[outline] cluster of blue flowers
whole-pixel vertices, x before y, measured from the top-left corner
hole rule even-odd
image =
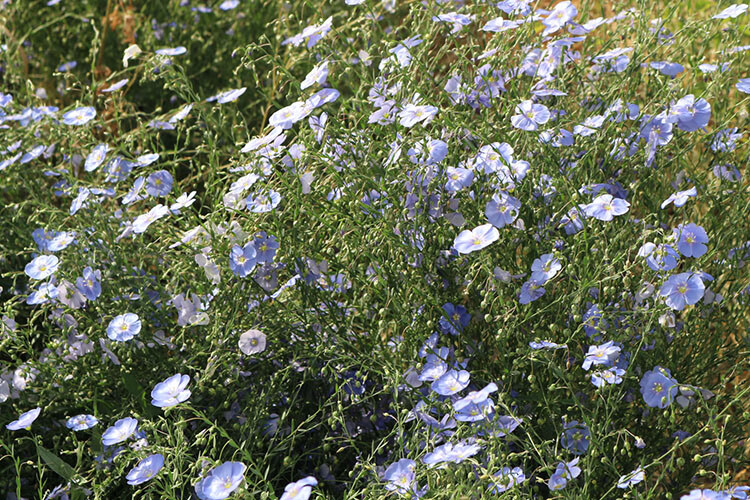
[[[712,441],[684,410],[711,412],[712,431],[726,424],[733,403],[714,403],[722,383],[684,373],[677,357],[662,354],[692,333],[686,326],[748,302],[750,283],[730,278],[750,260],[750,242],[711,223],[713,199],[728,193],[747,201],[745,129],[729,126],[737,118],[705,83],[732,74],[732,98],[747,104],[750,78],[737,78],[750,45],[723,51],[721,60],[691,68],[624,44],[641,14],[633,9],[581,22],[578,6],[567,0],[542,10],[529,0],[424,2],[411,8],[425,23],[417,35],[387,27],[381,41],[354,40],[347,28],[385,24],[397,13],[396,1],[347,0],[296,33],[280,35],[273,55],[261,44],[238,50],[244,68],[285,54],[269,76],[270,93],[257,137],[238,139],[234,113],[254,90],[249,84],[200,97],[191,87],[182,65],[191,55],[190,44],[148,49],[141,39],[123,49],[122,69],[90,86],[91,97],[66,107],[22,105],[10,94],[0,93],[0,127],[14,142],[0,145],[0,174],[19,179],[37,170],[55,202],[33,215],[0,328],[0,342],[14,345],[14,355],[0,359],[0,404],[15,405],[5,427],[21,445],[33,431],[37,450],[63,422],[73,436],[55,440],[60,449],[86,440],[90,467],[46,495],[50,499],[97,486],[96,473],[120,467],[119,481],[145,488],[185,481],[200,500],[224,500],[237,491],[266,498],[276,489],[282,500],[308,500],[316,489],[342,495],[345,470],[377,497],[426,498],[465,467],[472,487],[489,494],[548,495],[590,481],[604,496],[619,489],[661,495],[663,477],[685,467],[679,444],[706,445],[693,461],[710,470],[722,437]],[[134,123],[113,117],[132,85],[163,80],[174,94],[169,112],[149,115],[129,133],[108,132]],[[75,389],[85,395],[62,418],[53,393],[87,372],[109,374],[133,396],[131,407],[97,401],[126,393],[104,385]],[[729,484],[721,466],[715,489],[693,489],[698,481],[679,482],[681,500],[749,498],[750,487]],[[179,2],[197,27],[209,15],[221,20],[249,2],[227,0],[212,8]],[[748,4],[733,4],[704,22],[707,30],[748,16]],[[602,91],[626,73],[647,80],[648,93]],[[660,20],[642,23],[656,48],[673,45],[675,37]],[[677,439],[653,444],[635,434],[678,421]],[[668,188],[665,173],[696,145],[698,168],[679,172]],[[177,38],[177,24],[152,21],[153,40]],[[41,323],[60,335],[24,343],[22,331],[42,331]],[[72,60],[55,67],[67,79],[84,66]],[[270,442],[264,463],[255,462],[254,441]],[[307,72],[281,85],[297,62]],[[612,443],[626,459],[601,452]],[[378,444],[352,445],[365,434]],[[678,82],[700,82],[689,94]],[[67,469],[44,459],[59,476]],[[284,475],[268,486],[274,468]],[[394,320],[391,309],[412,314]],[[195,443],[207,451],[182,452]],[[178,466],[193,476],[178,479]],[[47,99],[41,86],[33,98]]]

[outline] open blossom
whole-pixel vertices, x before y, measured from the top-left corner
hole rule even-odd
[[[620,354],[621,348],[615,345],[612,340],[604,344],[590,346],[584,360],[582,366],[584,370],[588,370],[593,365],[608,367],[612,365]]]
[[[464,230],[454,239],[454,247],[459,253],[466,254],[485,248],[499,238],[499,231],[491,224],[485,224],[471,230]]]
[[[266,346],[266,337],[264,333],[256,329],[251,329],[241,334],[238,344],[241,352],[246,355],[250,355],[257,354],[264,351]]]
[[[303,102],[297,101],[290,105],[278,110],[271,115],[269,119],[269,124],[274,127],[283,130],[290,129],[298,121],[306,117],[309,113],[309,111]]]
[[[324,84],[326,80],[329,73],[328,61],[324,61],[316,66],[307,74],[305,78],[301,83],[301,89],[303,90],[310,87],[316,83],[320,85]]]
[[[395,491],[400,494],[409,494],[414,486],[416,464],[413,460],[407,459],[401,459],[388,467],[382,477],[387,483],[385,487],[390,491]]]
[[[485,214],[489,222],[497,228],[501,228],[512,223],[517,219],[521,205],[520,201],[505,192],[501,191],[493,195],[492,199],[485,205]]]
[[[95,416],[86,414],[82,414],[70,418],[67,420],[66,425],[69,429],[76,431],[85,430],[92,428],[98,424],[98,420]]]
[[[735,18],[743,14],[748,11],[748,5],[744,3],[739,3],[731,5],[712,17],[712,19],[724,19]]]
[[[117,316],[111,320],[107,328],[107,335],[110,339],[121,342],[127,341],[131,339],[141,331],[141,322],[138,316],[133,313],[125,313],[125,314]]]
[[[697,197],[697,190],[695,186],[687,190],[677,192],[670,195],[667,199],[663,201],[660,208],[665,209],[669,204],[673,203],[677,207],[681,207],[687,202],[690,197]]]
[[[152,478],[160,471],[164,464],[164,456],[160,454],[155,454],[147,457],[142,460],[128,473],[126,477],[128,484],[133,485],[138,485],[147,482]]]
[[[545,35],[553,33],[557,31],[573,20],[578,14],[577,8],[569,0],[565,0],[555,5],[546,18],[542,19],[542,23],[546,28],[543,33]]]
[[[308,500],[312,492],[312,488],[318,484],[318,481],[312,476],[308,476],[295,482],[287,484],[281,497],[280,500]]]
[[[35,258],[35,259],[25,266],[25,272],[30,278],[40,280],[47,278],[56,272],[59,266],[59,260],[56,256],[50,255],[42,255]]]
[[[257,260],[256,256],[257,254],[255,247],[251,241],[242,247],[235,245],[232,249],[230,255],[230,268],[232,272],[241,278],[248,276],[256,266]]]
[[[533,279],[531,279],[523,283],[520,293],[519,298],[519,302],[524,305],[534,301],[543,296],[546,291],[543,287],[541,283]]]
[[[687,272],[670,276],[668,280],[663,284],[659,292],[661,296],[665,298],[665,303],[671,308],[675,310],[682,310],[687,305],[692,305],[697,303],[703,296],[705,292],[705,286],[699,275],[695,273]]]
[[[530,278],[542,284],[556,276],[562,266],[559,260],[552,254],[545,254],[534,260],[531,269],[532,273]]]
[[[30,428],[31,424],[35,421],[41,412],[41,408],[36,408],[26,412],[22,414],[15,420],[6,425],[7,430],[17,430],[26,429]]]
[[[130,438],[136,431],[138,422],[135,418],[127,417],[122,419],[117,420],[115,424],[106,429],[102,435],[102,442],[105,446],[109,446],[123,442]]]
[[[578,477],[581,472],[581,468],[577,466],[580,458],[576,458],[569,462],[561,462],[557,464],[555,472],[553,473],[548,482],[548,486],[551,491],[555,491],[563,489],[567,484],[567,482]]]
[[[653,370],[646,372],[640,381],[641,391],[645,402],[648,406],[663,409],[670,405],[678,391],[677,382],[671,375],[670,371],[657,365]]]
[[[440,14],[431,18],[435,22],[441,22],[452,23],[452,29],[450,33],[454,34],[460,31],[465,26],[469,25],[473,21],[474,17],[473,15],[467,15],[461,14],[457,12],[448,12],[450,13]]]
[[[399,123],[403,126],[409,128],[420,122],[429,123],[438,112],[438,108],[428,105],[417,105],[409,103],[398,114],[400,119]]]
[[[432,383],[432,389],[441,396],[448,396],[459,392],[468,386],[470,379],[470,373],[464,370],[459,371],[455,370],[450,370]]]
[[[550,118],[550,113],[548,108],[541,104],[536,104],[530,100],[526,100],[517,105],[515,109],[517,114],[511,117],[511,122],[513,126],[519,129],[527,131],[536,131],[540,125],[546,123]]]
[[[703,256],[707,251],[708,236],[703,228],[693,223],[685,224],[681,224],[676,228],[673,229],[673,235],[677,241],[676,245],[678,250],[683,256],[697,258]]]
[[[705,127],[708,123],[711,117],[711,105],[703,98],[696,99],[691,93],[679,100],[670,108],[668,120],[677,122],[677,125],[681,130],[689,132],[698,130]]]
[[[627,489],[638,483],[642,482],[645,478],[645,474],[643,469],[639,465],[635,470],[628,474],[621,476],[618,480],[617,487],[621,489]]]
[[[173,183],[173,177],[167,170],[160,170],[150,174],[146,180],[145,185],[146,192],[153,197],[165,196],[171,191]]]
[[[647,263],[652,270],[659,271],[667,271],[676,268],[680,259],[679,254],[670,245],[662,244],[657,245],[649,242],[640,247],[638,252],[638,256],[646,258]]]
[[[194,488],[197,496],[202,500],[222,500],[228,498],[239,486],[244,479],[244,474],[246,467],[242,462],[225,462],[209,471],[208,475],[195,484]]]
[[[96,170],[104,161],[109,148],[108,144],[102,143],[93,148],[87,157],[84,164],[84,168],[86,172],[90,172]]]
[[[183,375],[178,373],[157,384],[151,392],[152,404],[157,407],[166,408],[174,406],[187,400],[191,396],[191,391],[186,388],[190,381],[189,375]]]
[[[161,204],[158,204],[146,213],[142,214],[135,218],[132,224],[132,231],[137,234],[145,232],[152,223],[170,213],[169,208]]]
[[[493,474],[489,488],[493,493],[502,493],[526,481],[526,475],[520,467],[503,467],[501,470]]]
[[[64,124],[74,126],[84,125],[93,119],[96,115],[96,110],[92,107],[88,106],[86,107],[80,107],[67,112],[62,116]]]
[[[616,198],[609,194],[603,194],[594,199],[591,204],[585,205],[584,210],[586,215],[602,221],[611,221],[616,216],[622,215],[628,212],[630,204],[627,201],[620,198]]]

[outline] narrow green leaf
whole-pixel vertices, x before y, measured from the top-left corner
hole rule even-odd
[[[71,481],[71,480],[75,474],[75,470],[68,464],[55,454],[40,445],[37,444],[37,451],[43,462],[51,468],[56,473],[67,481]]]

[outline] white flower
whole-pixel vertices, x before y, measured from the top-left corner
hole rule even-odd
[[[135,44],[131,44],[124,52],[123,59],[123,67],[128,68],[128,60],[136,57],[143,52],[142,51],[139,46]]]
[[[238,343],[241,351],[246,355],[256,354],[264,351],[266,346],[266,336],[261,331],[254,329],[250,329],[242,334]]]

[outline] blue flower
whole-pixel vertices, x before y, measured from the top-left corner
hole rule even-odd
[[[191,391],[186,389],[191,377],[184,375],[178,373],[157,384],[151,392],[152,402],[154,406],[165,408],[174,406],[187,400],[191,396]]]
[[[414,147],[409,149],[407,153],[410,161],[419,165],[433,165],[441,162],[448,155],[448,145],[443,140],[427,138],[416,143]],[[473,173],[464,171],[467,169],[457,169],[450,166],[447,170],[449,180],[446,189],[450,191],[457,191],[464,187],[468,187],[473,181]],[[456,182],[452,189],[448,187],[451,181]],[[455,176],[450,175],[452,172]]]
[[[546,290],[542,286],[542,284],[532,279],[527,281],[523,283],[520,293],[519,298],[519,302],[522,304],[527,304],[536,300],[545,294]]]
[[[252,242],[241,247],[235,244],[230,253],[230,268],[234,274],[242,278],[248,276],[257,264],[256,256],[257,254],[256,249]]]
[[[659,271],[667,271],[676,268],[680,259],[679,254],[669,245],[662,244],[656,245],[650,242],[642,245],[638,252],[638,256],[646,258],[646,262],[652,270]]]
[[[151,209],[146,213],[138,216],[134,219],[132,224],[134,233],[141,234],[145,232],[152,223],[170,213],[169,208],[161,204],[158,204]]]
[[[109,150],[109,145],[105,143],[102,143],[93,148],[87,157],[84,164],[84,168],[86,172],[90,172],[95,170],[105,161],[106,155]]]
[[[256,256],[258,263],[272,263],[279,247],[279,244],[277,240],[273,235],[268,236],[263,230],[255,235],[253,244],[256,250],[257,255]]]
[[[245,93],[246,87],[235,89],[231,89],[220,93],[215,96],[216,103],[222,104],[232,102],[236,100]]]
[[[630,204],[627,201],[620,198],[615,198],[609,194],[603,194],[594,199],[590,204],[584,206],[584,210],[586,215],[602,221],[611,221],[616,216],[622,215],[628,212]]]
[[[707,250],[706,244],[709,240],[705,230],[700,226],[690,223],[685,225],[681,224],[676,228],[673,229],[673,235],[677,241],[677,250],[686,257],[691,257],[698,258],[705,254]]]
[[[244,478],[244,474],[246,467],[242,462],[224,462],[223,464],[211,470],[207,476],[195,484],[194,488],[197,495],[200,500],[222,500],[228,498],[231,493],[238,487]]]
[[[466,308],[460,305],[456,306],[451,303],[447,303],[442,306],[446,316],[441,317],[439,321],[439,325],[444,333],[448,333],[452,335],[457,335],[470,323],[471,315],[467,312]]]
[[[603,344],[590,346],[582,364],[583,370],[588,370],[593,365],[608,367],[612,366],[619,355],[621,350],[619,346],[614,345],[614,341],[610,341]]]
[[[544,349],[563,349],[567,347],[565,344],[557,344],[557,343],[545,340],[540,341],[533,341],[529,342],[529,346],[533,349],[537,350]]]
[[[88,300],[95,301],[101,294],[101,274],[99,270],[93,270],[90,266],[83,269],[83,277],[76,278],[76,287],[81,294],[85,296]]]
[[[75,241],[76,232],[71,232],[62,231],[56,233],[54,237],[50,240],[48,246],[48,250],[52,252],[56,252],[62,250],[66,248]]]
[[[501,228],[512,223],[517,219],[521,205],[519,200],[502,191],[493,195],[492,200],[487,203],[485,209],[485,215],[490,223],[496,227]]]
[[[401,494],[408,494],[414,486],[416,464],[413,460],[407,459],[401,459],[388,467],[384,473],[383,478],[387,483],[385,487],[390,491],[395,491]]]
[[[680,207],[684,205],[688,200],[689,198],[697,196],[697,189],[694,185],[693,187],[687,190],[681,191],[676,192],[670,195],[667,199],[663,201],[659,208],[663,209],[666,208],[669,204],[674,203],[675,206]]]
[[[730,500],[730,495],[724,492],[718,492],[713,490],[705,489],[693,489],[689,494],[681,496],[679,500]]]
[[[642,482],[645,478],[645,474],[642,468],[639,465],[634,471],[629,474],[624,475],[619,478],[617,485],[618,488],[623,489],[627,489],[638,483]]]
[[[439,446],[432,452],[424,456],[423,461],[426,464],[432,466],[443,464],[446,462],[459,463],[476,454],[481,450],[481,446],[473,443],[461,442],[456,444],[448,443]]]
[[[83,414],[71,417],[67,420],[66,425],[69,429],[76,431],[85,430],[92,428],[98,424],[98,420],[95,416],[87,414]]]
[[[561,462],[557,464],[555,471],[548,481],[548,486],[550,490],[555,491],[565,488],[569,480],[577,478],[580,474],[582,470],[576,465],[580,459],[576,458],[569,462]]]
[[[31,425],[37,418],[41,412],[41,408],[36,408],[23,413],[16,419],[5,426],[9,430],[14,430],[29,429]]]
[[[491,224],[485,224],[477,227],[472,230],[464,230],[454,240],[454,247],[460,254],[467,254],[484,248],[496,241],[499,237],[499,231]]]
[[[67,112],[62,115],[63,123],[67,125],[74,126],[83,125],[92,120],[96,115],[96,110],[92,107],[89,106],[85,107],[80,107]]]
[[[477,391],[472,391],[466,396],[461,399],[454,402],[453,407],[456,411],[460,411],[472,404],[478,404],[488,400],[489,394],[497,391],[498,389],[497,385],[493,382],[491,382],[481,390]]]
[[[241,334],[238,344],[241,352],[246,355],[250,355],[257,354],[264,351],[266,347],[266,337],[264,333],[256,329],[251,329]]]
[[[328,61],[324,61],[317,65],[308,73],[300,85],[302,91],[316,84],[323,85],[325,82],[329,73]]]
[[[665,302],[671,309],[678,310],[684,309],[685,305],[692,305],[697,303],[703,296],[705,292],[705,285],[697,273],[686,272],[677,274],[670,277],[662,286],[659,292],[662,297],[665,297]]]
[[[400,124],[405,127],[410,128],[420,122],[429,123],[436,115],[438,111],[438,108],[428,105],[416,105],[412,103],[408,103],[398,114]]]
[[[285,488],[280,500],[308,500],[312,490],[312,487],[316,486],[318,483],[317,479],[312,476],[308,476],[295,482],[289,483]]]
[[[502,493],[526,481],[526,477],[523,471],[520,467],[515,467],[511,469],[510,467],[503,467],[502,469],[494,474],[491,479],[492,484],[489,487],[490,491],[494,493]]]
[[[588,448],[590,440],[590,433],[589,429],[585,423],[580,423],[577,421],[572,421],[564,425],[564,431],[561,437],[561,442],[562,446],[576,455],[584,454]]]
[[[281,200],[281,194],[271,189],[266,192],[257,192],[253,193],[246,198],[246,203],[249,210],[254,213],[265,213],[271,211],[277,207]]]
[[[106,446],[111,446],[125,441],[135,433],[138,422],[136,418],[126,417],[116,421],[115,424],[106,429],[102,435],[102,443]]]
[[[103,92],[108,93],[116,91],[120,89],[126,85],[129,81],[129,78],[125,78],[118,81],[114,83],[108,87],[101,90]]]
[[[645,373],[640,382],[641,392],[645,402],[650,407],[656,407],[662,409],[669,406],[678,392],[677,382],[671,375],[668,369],[657,366],[654,369]]]
[[[466,404],[462,404],[460,408],[456,409],[455,420],[463,422],[476,422],[490,418],[494,413],[494,403],[490,398],[486,398],[478,402],[470,402]]]
[[[719,13],[713,16],[712,19],[721,19],[735,18],[744,13],[748,10],[748,5],[743,3],[737,3],[739,4],[734,4],[726,8]]]
[[[59,259],[53,255],[40,255],[26,265],[24,271],[30,278],[40,280],[47,278],[56,272],[59,265]]]
[[[117,316],[111,320],[107,328],[107,336],[112,340],[120,342],[128,341],[140,332],[142,326],[139,317],[133,313],[125,313],[125,314]]]
[[[608,384],[613,385],[622,383],[622,377],[625,373],[625,369],[614,367],[600,371],[595,371],[591,373],[591,381],[595,386],[600,388]]]
[[[58,288],[50,283],[41,284],[38,289],[30,294],[27,298],[26,303],[30,305],[36,305],[45,303],[57,298],[59,294]]]
[[[153,454],[143,459],[128,473],[126,477],[128,484],[133,485],[138,485],[150,480],[160,471],[164,464],[164,456],[160,454]]]
[[[546,123],[550,118],[550,113],[548,108],[541,104],[536,104],[529,100],[525,100],[516,106],[515,110],[517,114],[511,117],[511,123],[516,128],[527,131],[536,131],[540,124]]]
[[[678,128],[684,131],[696,131],[706,126],[710,120],[711,114],[711,109],[710,105],[706,100],[701,98],[696,100],[692,94],[690,94],[677,101],[669,110],[668,120],[673,121],[677,121]]]
[[[450,370],[432,383],[431,387],[433,391],[442,396],[449,396],[461,391],[467,387],[470,381],[470,375],[468,371],[463,370],[459,371],[455,370]]]
[[[188,50],[183,46],[177,46],[179,47],[169,48],[158,49],[154,52],[159,55],[171,56],[175,56],[185,54]]]
[[[219,9],[225,11],[231,10],[235,8],[239,5],[239,0],[226,0],[219,5]]]
[[[540,284],[543,284],[554,277],[562,267],[561,262],[551,253],[549,254],[545,254],[534,260],[531,267],[532,274],[530,278]]]
[[[482,427],[481,434],[493,437],[500,438],[510,434],[522,423],[522,420],[513,416],[507,415],[498,415],[494,413],[487,420],[482,422]]]
[[[149,175],[146,180],[146,192],[153,197],[165,196],[171,192],[173,184],[173,177],[167,170],[159,170]]]

